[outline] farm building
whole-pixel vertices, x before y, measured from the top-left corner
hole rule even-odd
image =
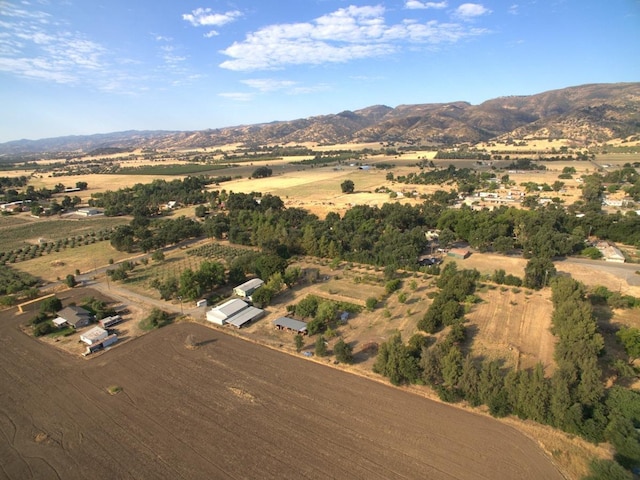
[[[251,296],[254,292],[264,284],[264,281],[258,278],[254,278],[234,288],[234,294],[241,297],[247,298]]]
[[[122,322],[122,317],[119,315],[115,315],[113,316],[107,317],[103,319],[102,319],[98,322],[101,327],[105,329],[113,326]]]
[[[87,346],[86,350],[84,354],[85,356],[90,354],[108,347],[117,342],[118,338],[116,334],[111,334],[113,335],[109,335],[101,340]]]
[[[80,340],[89,345],[92,345],[99,342],[103,340],[108,336],[108,331],[101,327],[97,326],[85,332],[80,336]]]
[[[264,314],[264,310],[251,306],[239,299],[232,299],[222,304],[213,308],[206,313],[206,317],[207,321],[220,325],[230,324],[239,328],[259,318]]]
[[[67,324],[76,329],[84,327],[90,324],[93,319],[93,315],[88,311],[81,307],[73,306],[69,306],[56,313],[58,314],[58,318],[65,320],[62,323],[54,322],[56,325],[60,326]]]
[[[465,259],[469,257],[470,255],[470,251],[466,249],[458,248],[453,248],[448,251],[447,255],[458,259]]]
[[[602,254],[604,260],[608,262],[621,263],[625,263],[625,258],[623,253],[614,245],[606,241],[602,241],[597,243],[596,247]]]
[[[274,321],[275,327],[279,330],[284,330],[294,332],[303,335],[307,335],[307,323],[300,321],[287,317],[280,317]]]
[[[84,216],[91,216],[98,215],[101,213],[98,209],[94,208],[81,208],[76,211],[76,214]]]

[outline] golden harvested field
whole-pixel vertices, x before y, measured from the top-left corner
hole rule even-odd
[[[498,287],[479,294],[484,301],[476,305],[466,317],[468,321],[467,327],[471,338],[470,348],[474,355],[492,359],[501,358],[506,361],[506,366],[517,369],[533,368],[537,362],[542,362],[548,375],[553,372],[554,360],[553,356],[556,339],[550,331],[553,308],[548,292],[527,292],[521,289]]]
[[[536,443],[514,429],[491,418],[459,410],[389,386],[250,343],[195,324],[177,324],[116,347],[92,361],[66,355],[24,335],[16,326],[27,320],[11,311],[0,313],[0,380],[6,401],[0,402],[0,451],[3,475],[9,478],[111,479],[116,478],[309,478],[393,479],[397,478],[464,479],[564,479]],[[186,336],[194,334],[199,348],[186,349]]]

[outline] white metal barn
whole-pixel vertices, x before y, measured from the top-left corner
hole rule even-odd
[[[234,294],[238,296],[247,298],[251,296],[254,292],[264,284],[264,281],[258,278],[254,278],[234,288]]]
[[[90,345],[97,343],[101,341],[106,338],[107,338],[108,334],[107,330],[103,329],[102,327],[96,326],[85,332],[80,336],[80,340]]]

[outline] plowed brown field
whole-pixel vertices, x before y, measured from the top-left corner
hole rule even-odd
[[[167,327],[115,348],[91,360],[74,357],[26,335],[18,328],[28,315],[15,316],[15,308],[0,315],[0,478],[21,479],[107,479],[124,478],[147,479],[251,478],[448,479],[561,479],[561,475],[533,441],[495,420],[446,406],[395,388],[263,347],[195,324],[183,323]],[[200,346],[192,351],[184,346],[187,334],[194,334]],[[111,396],[107,389],[114,384],[123,390]]]

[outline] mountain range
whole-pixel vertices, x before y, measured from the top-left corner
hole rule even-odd
[[[80,136],[68,136],[37,140],[19,140],[0,144],[0,155],[10,155],[63,152],[89,152],[97,149],[172,148],[187,148],[210,147],[236,143],[252,146],[309,142],[324,144],[379,142],[415,145],[446,145],[494,140],[534,138],[555,139],[569,139],[582,146],[619,139],[640,140],[640,83],[591,84],[549,91],[533,95],[500,97],[475,105],[462,101],[444,103],[401,105],[394,108],[382,105],[377,105],[357,110],[293,120],[195,131],[130,131]]]

